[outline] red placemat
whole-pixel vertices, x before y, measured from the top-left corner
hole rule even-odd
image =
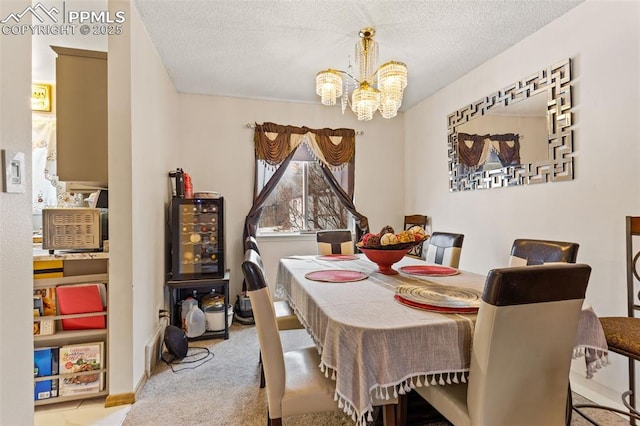
[[[326,255],[321,255],[317,256],[318,259],[323,260],[336,261],[340,261],[357,260],[358,258],[359,257],[353,254],[328,254]]]
[[[429,265],[411,265],[407,266],[399,267],[399,271],[409,274],[413,275],[428,276],[449,276],[459,274],[458,270],[454,268],[445,266]]]
[[[444,313],[477,313],[479,308],[463,308],[445,307],[437,306],[421,303],[416,302],[405,299],[399,295],[395,294],[394,297],[398,302],[404,305],[414,308],[429,311]]]
[[[364,273],[359,271],[345,270],[320,270],[305,274],[305,278],[315,281],[340,283],[343,282],[351,282],[358,281],[366,279],[368,275]]]

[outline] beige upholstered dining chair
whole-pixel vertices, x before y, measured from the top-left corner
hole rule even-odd
[[[428,262],[458,268],[464,238],[463,234],[440,232],[433,232],[426,244],[426,251],[425,260]]]
[[[485,425],[517,425],[521,426],[564,425],[566,420],[566,406],[569,375],[578,323],[591,269],[587,264],[555,264],[495,269],[488,273],[475,326],[467,383],[425,386],[414,390],[456,426]]]
[[[304,328],[298,319],[288,302],[284,300],[274,301],[274,307],[279,330],[288,330]],[[261,268],[263,268],[262,261],[256,239],[252,236],[248,236],[245,241],[245,251],[251,249],[257,252]]]
[[[627,303],[627,316],[613,317],[601,317],[600,321],[606,338],[609,350],[617,354],[627,357],[628,367],[628,383],[629,389],[622,393],[622,401],[628,412],[614,408],[592,404],[575,404],[574,408],[576,412],[593,423],[593,421],[580,409],[585,408],[600,408],[628,416],[632,424],[636,424],[635,420],[640,420],[640,414],[636,402],[636,395],[637,386],[635,376],[635,362],[640,360],[640,317],[636,317],[640,309],[639,300],[640,296],[635,289],[635,282],[640,280],[640,272],[638,266],[640,258],[640,217],[629,216],[625,217],[626,265]]]
[[[324,231],[318,231],[316,235],[318,250],[318,255],[337,254],[354,254],[354,244],[351,231],[347,230],[328,230]]]
[[[577,258],[579,244],[571,242],[533,239],[515,239],[512,245],[509,261],[509,267],[558,263],[575,263]],[[572,392],[569,385],[568,391],[566,413],[568,422],[571,418],[573,404],[572,397]]]
[[[512,247],[509,262],[509,266],[520,266],[541,264],[553,262],[575,263],[577,258],[579,244],[570,242],[530,239],[515,239]]]
[[[313,346],[285,352],[283,350],[270,292],[260,262],[258,254],[249,248],[245,254],[242,269],[247,285],[248,293],[254,314],[266,381],[266,389],[268,405],[268,424],[272,426],[281,426],[283,417],[299,415],[309,413],[335,410],[338,406],[334,400],[335,382],[324,375],[319,368],[320,360],[317,348]]]
[[[258,247],[257,239],[253,236],[250,235],[245,238],[244,248],[245,252],[248,249],[252,249],[258,253],[260,255],[260,251]]]
[[[289,303],[285,300],[277,300],[273,302],[276,319],[278,327],[278,330],[282,331],[300,329],[304,328],[295,314]],[[247,236],[244,245],[245,250],[251,250],[255,251],[257,255],[256,260],[258,263],[264,274],[264,268],[256,238],[252,236]],[[262,362],[262,357],[260,354],[260,365],[261,369],[260,380],[260,388],[265,388],[265,380]]]

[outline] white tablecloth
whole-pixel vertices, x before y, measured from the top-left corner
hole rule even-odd
[[[402,284],[416,284],[428,282],[474,289],[482,292],[486,276],[467,272],[447,277],[419,277],[402,273],[389,276],[375,272],[377,266],[362,255],[357,261],[335,261],[321,260],[316,256],[297,256],[281,259],[276,280],[276,295],[287,298],[298,316],[313,338],[321,354],[321,368],[336,381],[336,395],[339,404],[359,425],[370,419],[375,400],[382,403],[388,398],[402,394],[417,386],[441,385],[466,381],[476,314],[444,314],[418,310],[402,305],[394,300],[395,288]],[[591,372],[599,365],[606,354],[606,342],[595,313],[586,306],[581,319],[575,355],[587,353],[587,363],[591,362]],[[367,280],[345,283],[331,283],[312,281],[304,277],[307,272],[328,269],[346,269],[369,273]],[[404,257],[393,269],[408,265],[427,264],[417,258]]]

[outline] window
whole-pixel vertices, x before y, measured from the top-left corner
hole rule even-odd
[[[349,228],[359,239],[368,229],[368,218],[356,210],[354,200],[355,131],[351,129],[311,129],[307,127],[285,126],[268,122],[261,124],[256,123],[254,132],[255,156],[254,202],[245,220],[244,237],[262,234],[313,232],[319,229]],[[285,174],[290,175],[283,180]]]
[[[352,216],[340,201],[325,178],[320,165],[310,154],[305,143],[301,143],[297,150],[285,173],[264,204],[258,225],[259,234],[309,232],[330,229],[352,229]],[[342,185],[346,186],[349,178],[348,167],[346,166],[333,172]]]

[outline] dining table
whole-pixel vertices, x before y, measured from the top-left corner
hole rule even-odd
[[[486,279],[485,275],[453,268],[449,273],[428,274],[414,272],[431,264],[420,259],[406,256],[392,266],[397,274],[389,275],[378,272],[378,266],[362,254],[345,256],[324,256],[316,255],[288,256],[280,260],[276,276],[275,297],[287,300],[317,346],[321,360],[319,368],[336,382],[335,397],[339,406],[359,425],[372,421],[374,406],[385,406],[385,424],[393,424],[394,420],[388,409],[402,395],[419,386],[444,385],[467,382],[473,334],[477,311],[453,308],[451,313],[438,307],[411,306],[396,296],[404,289],[427,289],[447,292],[460,290],[477,297],[478,305]],[[573,357],[584,356],[588,378],[600,367],[606,364],[607,344],[597,316],[591,307],[585,303],[581,313]]]

